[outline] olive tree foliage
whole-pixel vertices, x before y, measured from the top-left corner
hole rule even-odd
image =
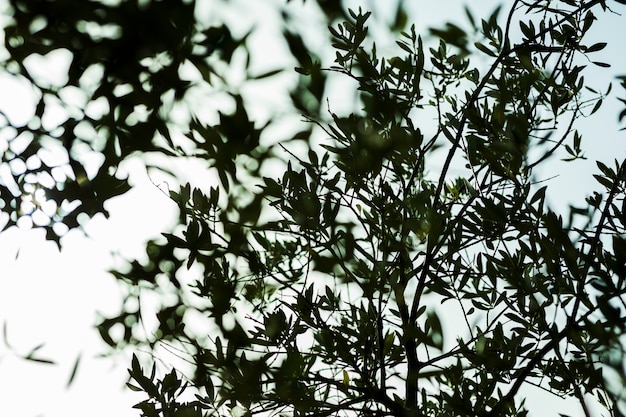
[[[545,202],[550,183],[535,183],[533,171],[558,157],[574,162],[583,157],[578,121],[593,116],[612,89],[608,84],[600,90],[584,79],[587,66],[609,67],[593,58],[606,44],[586,44],[585,34],[622,3],[603,1],[515,1],[481,20],[468,13],[469,30],[452,23],[429,32],[440,41],[429,48],[411,25],[398,36],[395,56],[381,56],[367,31],[370,12],[351,10],[347,20],[329,26],[335,58],[321,73],[337,73],[357,84],[360,106],[347,116],[330,113],[330,121],[308,114],[308,122],[324,134],[303,156],[281,143],[291,157],[282,175],[265,176],[244,198],[217,188],[205,193],[188,185],[170,194],[180,207],[181,228],[147,245],[150,260],[113,273],[133,289],[131,297],[170,286],[178,295],[157,312],[154,328],[140,332],[142,309],[130,309],[102,323],[101,329],[112,345],[166,346],[187,361],[191,371],[166,373],[144,372],[137,357],[132,360],[130,388],[145,392],[149,398],[137,405],[146,416],[227,414],[266,415],[526,416],[528,386],[577,402],[582,415],[592,415],[591,403],[605,406],[605,415],[623,415],[624,351],[626,268],[624,161],[598,162],[595,177],[604,191],[592,193],[568,213],[557,213]],[[320,76],[321,63],[304,58],[296,71],[313,81]],[[114,341],[107,329],[124,322],[125,337]],[[202,334],[191,328],[195,317],[205,317],[208,330]],[[187,389],[195,390],[195,398],[183,399]]]
[[[42,229],[48,239],[61,246],[61,238],[68,230],[79,228],[90,218],[99,214],[108,215],[105,202],[128,191],[132,187],[121,165],[130,158],[141,157],[149,169],[164,170],[163,159],[194,158],[207,161],[218,173],[224,188],[236,175],[238,158],[248,157],[261,166],[267,156],[267,146],[260,146],[259,140],[264,127],[248,118],[243,90],[280,72],[282,67],[250,68],[264,51],[251,51],[247,43],[256,34],[254,26],[247,27],[228,17],[234,7],[226,1],[186,0],[98,0],[78,2],[70,0],[11,0],[5,5],[4,48],[0,57],[3,79],[23,87],[18,94],[34,99],[32,115],[26,123],[0,111],[0,127],[3,137],[0,185],[1,228],[21,227]],[[291,91],[293,99],[284,112],[314,114],[315,101],[321,99],[323,80],[321,76],[285,89],[287,102]],[[295,32],[287,9],[277,30],[277,45],[295,60],[309,57],[301,37]],[[203,95],[221,112],[209,115],[194,110],[188,96]],[[345,12],[335,4],[324,4],[320,13],[329,20]],[[61,79],[50,78],[55,66],[68,68]],[[230,78],[232,72],[242,73],[236,86]],[[309,139],[305,130],[298,139]],[[248,175],[258,175],[252,166]],[[283,115],[271,114],[270,121]]]
[[[609,66],[593,58],[606,44],[589,44],[584,36],[609,13],[623,11],[622,1],[515,1],[481,19],[468,12],[467,26],[448,24],[421,37],[409,23],[397,37],[397,50],[383,57],[367,28],[377,17],[364,10],[331,9],[327,2],[319,2],[327,17],[335,61],[326,63],[297,34],[283,32],[301,78],[290,94],[294,108],[305,116],[302,131],[278,144],[262,145],[263,128],[249,118],[244,102],[235,95],[235,112],[221,114],[214,127],[191,120],[183,136],[194,143],[189,148],[172,144],[162,94],[153,93],[158,72],[147,74],[152,90],[118,97],[110,88],[143,73],[132,58],[118,67],[115,54],[84,53],[112,68],[100,81],[115,80],[101,91],[112,110],[99,123],[82,114],[80,120],[102,127],[105,160],[97,175],[81,183],[71,147],[67,150],[74,175],[47,188],[48,195],[82,202],[73,212],[102,212],[101,202],[129,187],[112,173],[121,160],[134,152],[160,152],[177,157],[201,157],[216,170],[221,184],[208,190],[186,184],[169,193],[180,209],[180,226],[146,245],[147,261],[131,261],[127,268],[111,272],[127,290],[127,302],[118,316],[104,318],[98,327],[104,340],[114,348],[153,349],[157,360],[166,348],[186,363],[165,372],[145,371],[137,356],[131,362],[129,388],[146,393],[147,399],[136,405],[145,416],[266,415],[518,416],[528,414],[528,386],[576,402],[582,415],[592,415],[591,403],[605,407],[604,415],[624,415],[624,342],[626,277],[625,161],[598,161],[595,176],[603,192],[594,192],[566,213],[555,212],[548,204],[549,183],[537,182],[533,171],[556,159],[581,160],[583,135],[576,129],[581,118],[592,117],[612,91],[609,82],[599,88],[584,78],[587,68]],[[196,42],[214,46],[218,59],[226,59],[242,44],[207,28],[198,42],[194,33],[158,44],[202,68],[194,54]],[[357,85],[358,105],[350,114],[323,113],[325,86],[331,75]],[[152,109],[146,122],[128,123],[129,101]],[[16,73],[26,73],[18,51],[30,38],[22,33],[12,54]],[[12,189],[2,190],[6,211],[18,210]],[[30,124],[17,130],[43,139],[39,126]],[[56,26],[60,37],[75,47],[76,39]],[[148,309],[142,299],[162,300],[156,311]],[[406,16],[399,10],[395,24],[403,27]],[[28,9],[27,3],[16,2],[15,10]],[[35,37],[44,51],[51,44]],[[31,182],[21,173],[17,185]],[[59,142],[68,136],[48,134]]]

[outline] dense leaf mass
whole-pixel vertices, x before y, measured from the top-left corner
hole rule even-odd
[[[51,141],[66,149],[68,174],[49,183],[39,179],[56,168],[46,164],[13,173],[14,184],[0,183],[9,227],[18,222],[24,197],[40,186],[61,211],[41,226],[53,230],[54,221],[75,228],[78,214],[104,212],[103,202],[130,187],[114,170],[128,156],[156,152],[175,158],[201,158],[217,174],[218,187],[184,184],[169,192],[180,211],[179,225],[146,245],[147,260],[111,272],[127,290],[128,308],[100,322],[101,337],[113,348],[148,348],[158,358],[173,363],[167,371],[145,371],[136,355],[131,362],[129,389],[145,392],[147,399],[135,406],[147,417],[220,415],[525,416],[532,407],[532,388],[572,401],[583,415],[624,415],[624,351],[626,272],[626,160],[598,161],[594,175],[599,188],[565,212],[550,207],[550,182],[538,181],[538,169],[558,159],[574,164],[585,158],[580,120],[595,115],[613,88],[596,89],[584,78],[591,65],[605,72],[609,65],[594,58],[609,42],[588,44],[586,35],[610,13],[623,12],[620,1],[517,1],[480,19],[466,8],[467,23],[450,23],[420,35],[400,1],[390,22],[379,10],[344,9],[340,2],[289,2],[281,6],[279,42],[292,57],[299,80],[288,91],[290,114],[303,114],[298,133],[281,136],[270,129],[283,115],[273,114],[265,124],[253,119],[254,102],[230,87],[221,63],[237,69],[233,56],[257,54],[247,43],[257,35],[254,30],[237,39],[232,21],[204,28],[197,22],[193,1],[123,1],[111,6],[96,2],[90,10],[62,1],[13,1],[13,19],[5,30],[10,57],[3,65],[17,77],[25,77],[40,91],[35,120],[43,116],[52,98],[63,101],[63,88],[78,86],[90,102],[104,98],[108,111],[96,118],[79,111],[51,130],[36,121],[15,128],[15,138],[29,134],[29,145],[20,151],[6,149],[2,164],[35,156]],[[190,83],[179,76],[184,63],[193,63],[204,79],[229,93],[233,110],[219,112],[212,126],[193,117],[179,130],[187,145],[175,141],[167,110],[172,101],[183,101]],[[67,81],[63,86],[46,86],[30,76],[26,58],[61,48],[72,52]],[[328,24],[327,43],[297,32],[302,6]],[[357,99],[349,112],[333,112],[333,90],[338,84]],[[84,144],[104,157],[96,174],[81,174]],[[91,90],[80,80],[92,65],[102,73]],[[97,136],[83,137],[72,134],[80,123],[90,124]],[[145,293],[163,301],[155,311],[141,305]],[[111,329],[121,326],[126,330],[118,338]],[[258,78],[271,78],[280,72],[271,71]],[[62,211],[64,202],[81,202]],[[145,117],[134,114],[143,105]]]
[[[126,192],[130,187],[126,178],[118,173],[120,164],[130,156],[157,153],[172,157],[184,157],[181,140],[174,134],[189,129],[171,118],[172,109],[194,84],[184,73],[184,66],[191,66],[202,76],[197,84],[219,85],[220,75],[214,67],[230,61],[234,51],[242,45],[223,24],[203,25],[195,17],[194,2],[178,0],[155,1],[89,2],[79,8],[74,1],[12,1],[12,17],[5,29],[5,46],[10,56],[1,64],[16,81],[26,80],[36,92],[36,110],[28,124],[15,125],[3,114],[3,127],[13,135],[9,147],[3,151],[3,164],[12,174],[12,180],[4,179],[0,185],[4,210],[9,216],[4,227],[12,227],[21,218],[34,218],[24,223],[44,228],[49,239],[59,242],[64,231],[79,226],[79,215],[84,212],[89,218],[99,213],[107,214],[104,202]],[[239,139],[239,132],[229,131],[228,120],[244,129],[250,129],[244,110],[238,106],[238,112],[230,119],[222,119],[223,134]],[[42,65],[67,65],[66,79],[52,81],[41,78]],[[229,160],[237,153],[250,152],[253,146],[227,148]],[[62,52],[64,62],[55,62],[49,58]],[[195,120],[192,127],[203,133],[201,123]],[[37,189],[45,192],[45,207],[40,207],[44,201]],[[216,131],[211,138],[206,132],[203,138],[215,141]],[[87,162],[95,153],[99,162]],[[207,151],[207,157],[217,156]],[[8,163],[17,160],[23,164]]]

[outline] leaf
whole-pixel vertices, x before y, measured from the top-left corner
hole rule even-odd
[[[543,186],[538,190],[534,193],[530,201],[531,205],[535,203],[536,201],[541,200],[542,202],[545,200],[545,196],[547,188],[547,186]]]
[[[279,198],[282,197],[282,193],[283,193],[281,185],[275,180],[271,178],[263,178],[265,182],[265,184],[264,188],[265,192],[268,196],[273,197]]]
[[[8,341],[8,327],[7,322],[8,321],[4,320],[3,325],[3,331],[2,329],[3,337],[3,341],[7,348],[12,349],[11,346]]]
[[[589,10],[586,14],[583,21],[582,33],[584,34],[585,33],[589,30],[593,23],[593,21],[597,20],[591,10]]]
[[[608,177],[613,179],[617,177],[614,171],[601,161],[596,161],[597,166],[604,175]]]
[[[600,175],[594,174],[594,179],[595,177],[597,181],[608,189],[611,189],[613,186],[613,181],[608,178],[605,177]]]
[[[395,332],[390,332],[385,338],[383,351],[385,355],[388,355],[392,348],[394,343],[395,337]]]
[[[204,386],[205,390],[210,401],[214,401],[215,399],[215,388],[212,380],[210,376],[207,376]]]
[[[56,363],[55,361],[48,359],[35,357],[33,356],[27,356],[23,359],[30,361],[45,364],[51,365],[55,365]]]
[[[594,44],[591,46],[586,48],[585,51],[586,52],[588,53],[595,52],[599,51],[603,49],[607,46],[607,43],[605,42],[600,42],[595,44]]]
[[[474,18],[469,8],[466,3],[466,5],[464,5],[464,10],[469,22],[472,27],[472,28],[476,28],[476,23]]]
[[[181,386],[182,382],[177,376],[175,370],[173,369],[162,379],[162,388],[164,392],[172,394]]]
[[[492,57],[496,57],[498,55],[492,51],[487,47],[481,43],[480,42],[476,42],[473,44],[477,47],[476,48],[488,55]]]
[[[535,35],[534,27],[530,21],[530,25],[528,25],[520,20],[520,28],[523,34],[525,35],[527,39],[534,39]]]
[[[442,326],[439,317],[435,311],[428,311],[427,316],[427,322],[430,329],[429,331],[430,341],[435,348],[442,349],[444,344]]]
[[[412,53],[412,49],[406,43],[402,41],[396,41],[396,44],[402,49],[408,53]]]
[[[626,270],[626,240],[619,236],[613,236],[612,241],[613,247],[613,251],[615,255],[617,263],[618,269],[623,274]]]
[[[255,76],[250,76],[251,81],[252,80],[259,80],[271,77],[280,73],[283,72],[283,69],[274,69],[276,70],[271,70],[260,74]]]
[[[129,383],[126,383],[126,386],[133,391],[138,392],[144,391],[142,389],[136,386]]]
[[[597,112],[602,105],[603,104],[603,100],[601,99],[599,99],[594,106],[590,114],[591,115]]]
[[[71,386],[74,380],[78,370],[81,360],[82,354],[79,354],[76,359],[73,366],[69,377],[67,382],[66,387],[67,388]]]

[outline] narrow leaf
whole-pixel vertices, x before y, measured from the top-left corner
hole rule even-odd
[[[70,374],[66,387],[70,387],[74,380],[81,361],[82,354],[79,354],[74,363],[74,365]]]

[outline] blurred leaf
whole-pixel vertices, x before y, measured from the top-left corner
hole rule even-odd
[[[70,373],[66,386],[66,388],[69,388],[72,384],[73,383],[77,373],[80,363],[83,354],[79,354],[74,362],[74,364]]]

